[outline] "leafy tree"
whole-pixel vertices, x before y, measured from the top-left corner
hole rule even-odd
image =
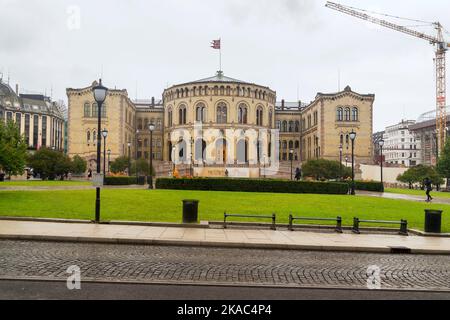
[[[138,160],[133,162],[131,166],[131,173],[132,175],[136,175],[136,167],[137,169],[138,175],[144,175],[146,176],[150,174],[149,166],[150,168],[150,166],[148,161],[143,159],[138,159]],[[154,167],[153,169],[153,174],[154,172]]]
[[[111,172],[115,173],[115,174],[124,172],[128,169],[129,159],[128,157],[118,157],[112,162],[111,163],[110,168]]]
[[[447,141],[441,153],[437,166],[437,170],[439,174],[440,174],[448,180],[449,178],[450,180],[450,140],[447,140]]]
[[[313,177],[317,180],[325,180],[340,179],[341,177],[344,179],[351,177],[351,169],[342,165],[337,161],[333,161],[322,159],[316,160],[311,160],[303,165],[303,176],[308,177]]]
[[[434,167],[427,166],[423,165],[419,165],[409,169],[403,174],[398,176],[397,180],[400,182],[407,183],[411,189],[414,184],[420,184],[421,188],[424,189],[423,182],[428,176],[434,185],[440,185],[444,182],[441,175],[437,171]]]
[[[26,164],[27,150],[27,145],[25,142],[24,137],[20,135],[20,131],[16,124],[9,120],[6,124],[2,121],[0,121],[0,172],[2,171],[10,175],[20,175],[24,173]]]
[[[72,163],[71,172],[77,175],[80,175],[85,173],[87,169],[87,162],[82,158],[78,155],[75,155],[73,159],[72,158]]]
[[[47,179],[51,180],[55,180],[57,176],[61,176],[61,180],[63,180],[64,176],[70,172],[72,168],[72,163],[69,157],[60,152],[56,151],[46,148],[42,148],[33,154],[29,156],[28,163],[35,173],[40,175],[41,179],[45,180]]]

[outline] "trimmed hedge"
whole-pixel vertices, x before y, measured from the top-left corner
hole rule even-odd
[[[383,184],[380,182],[371,182],[359,181],[355,181],[355,188],[356,190],[365,191],[378,192],[382,192],[384,191]],[[351,186],[351,182],[350,181],[349,186]]]
[[[137,185],[135,184],[141,185],[145,185],[145,177],[138,177],[138,184],[136,178],[137,177],[105,177],[104,180],[104,185],[118,186],[129,185]]]
[[[156,189],[186,190],[219,191],[254,192],[281,193],[295,193],[299,194],[303,193],[316,194],[333,194],[344,195],[348,193],[348,183],[326,182],[301,182],[281,180],[268,180],[246,179],[209,178],[180,179],[164,178],[160,178],[156,180]]]

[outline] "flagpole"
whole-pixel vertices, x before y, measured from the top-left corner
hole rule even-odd
[[[222,71],[222,65],[221,50],[221,46],[222,48],[221,42],[221,38],[219,38],[220,47],[219,51],[220,57],[220,66],[219,71]]]

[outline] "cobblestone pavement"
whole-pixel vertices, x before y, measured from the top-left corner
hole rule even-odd
[[[121,245],[12,241],[0,241],[0,278],[41,278],[67,280],[68,275],[66,271],[69,266],[76,265],[80,267],[82,280],[119,281],[134,281],[140,283],[158,282],[223,284],[289,286],[332,288],[336,287],[351,288],[367,288],[368,267],[376,265],[381,269],[381,285],[383,289],[444,290],[450,291],[450,256],[424,255],[399,255],[297,251],[186,247]]]

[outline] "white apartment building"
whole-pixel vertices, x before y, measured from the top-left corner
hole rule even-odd
[[[383,153],[386,163],[394,165],[399,165],[407,167],[410,167],[418,165],[422,163],[421,154],[421,145],[420,140],[416,139],[415,135],[408,129],[415,124],[415,120],[403,120],[400,123],[386,128],[384,136],[385,146],[384,144]]]

